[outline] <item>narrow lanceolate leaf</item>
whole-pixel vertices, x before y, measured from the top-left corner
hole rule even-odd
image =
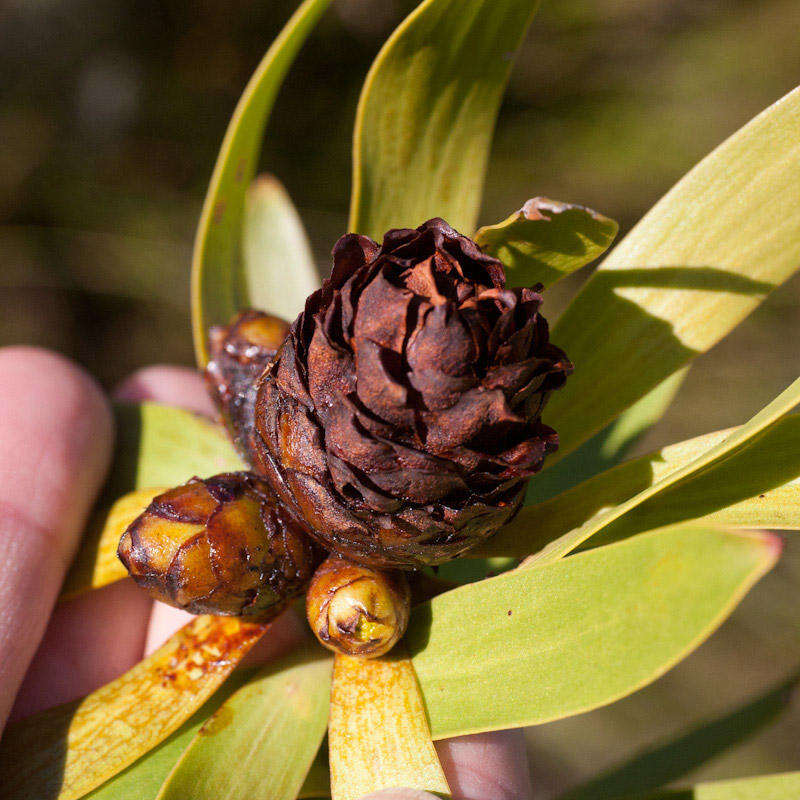
[[[299,49],[331,0],[306,0],[297,10],[269,49],[246,87],[227,129],[206,197],[196,237],[192,268],[192,312],[195,349],[199,365],[204,366],[207,360],[206,338],[209,325],[227,322],[234,313],[250,305],[247,279],[241,268],[242,231],[246,191],[255,173],[264,127],[283,79]],[[289,271],[292,265],[284,263],[283,270]]]
[[[47,711],[7,728],[0,747],[0,780],[5,798],[12,800],[44,797],[71,800],[79,798],[115,775],[159,744],[196,712],[227,677],[265,630],[265,625],[247,623],[231,618],[198,617],[188,624],[156,652],[117,679],[94,692],[81,701]]]
[[[283,186],[274,177],[266,175],[258,178],[249,188],[245,200],[243,244],[244,249],[241,276],[244,283],[243,305],[265,311],[291,321],[302,311],[307,296],[318,288],[319,280],[306,234],[299,216]]]
[[[349,230],[380,238],[388,228],[417,226],[431,217],[442,217],[466,235],[475,229],[494,123],[515,52],[522,40],[538,3],[532,0],[425,0],[395,31],[376,58],[364,85],[355,122],[353,153],[353,183]]]
[[[611,523],[591,540],[592,544],[609,541],[677,522],[700,519],[729,527],[744,528],[800,529],[800,415],[792,414],[781,419],[748,447],[652,497]],[[665,479],[726,440],[735,428],[711,433],[670,446],[612,468],[544,502],[523,508],[516,517],[489,540],[465,555],[479,558],[489,555],[520,558],[540,550],[552,542]]]
[[[247,468],[222,427],[198,415],[182,409],[149,402],[116,405],[117,440],[110,474],[106,486],[66,579],[62,597],[70,597],[125,577],[126,573],[116,558],[115,553],[119,537],[127,526],[149,502],[149,495],[157,493],[156,487],[170,487],[184,482],[195,475],[204,476]]]
[[[679,390],[688,372],[687,367],[676,372],[641,398],[602,430],[564,458],[550,467],[546,461],[542,472],[530,482],[525,499],[526,504],[540,503],[620,463],[635,444],[654,423],[660,419]]]
[[[756,581],[777,561],[781,541],[771,534],[730,532],[706,526],[688,525],[646,534],[528,570],[518,570],[450,591],[414,609],[407,639],[434,738],[541,723],[584,712],[626,696],[663,674],[709,636]]]
[[[116,501],[107,509],[101,509],[95,512],[84,535],[78,554],[73,562],[62,589],[60,600],[70,599],[88,590],[96,589],[124,578],[129,574],[117,556],[117,547],[124,531],[145,509],[154,497],[166,490],[162,488],[136,491],[125,495]]]
[[[482,227],[476,233],[475,240],[483,250],[501,260],[505,266],[508,283],[513,286],[531,286],[539,282],[548,286],[599,257],[610,246],[619,228],[616,222],[588,208],[552,200],[537,196],[526,202],[521,209],[496,225]]]
[[[253,677],[253,669],[240,669],[235,671],[204,705],[182,726],[158,746],[140,758],[130,766],[87,795],[88,800],[154,800],[167,776],[203,724],[231,694]]]
[[[559,431],[561,458],[696,355],[708,350],[754,309],[772,289],[781,284],[800,267],[800,204],[796,203],[800,174],[800,92],[798,88],[758,116],[694,168],[653,208],[601,265],[555,326],[551,339],[566,350],[577,369],[563,390],[553,394],[545,413],[545,421]]]
[[[787,773],[698,784],[692,788],[664,792],[640,798],[642,800],[796,800],[800,795],[800,772]]]
[[[332,658],[316,647],[292,656],[268,667],[246,686],[234,694],[202,727],[168,778],[158,796],[159,800],[216,800],[221,797],[231,800],[296,800],[326,731],[328,715]]]
[[[597,800],[601,798],[628,798],[670,784],[731,747],[753,735],[790,707],[793,694],[799,680],[796,673],[786,681],[750,702],[721,717],[705,723],[680,736],[637,755],[623,764],[561,796],[558,800]]]
[[[422,699],[411,662],[396,650],[394,655],[372,660],[336,655],[335,660],[329,729],[329,746],[332,794],[333,800],[356,800],[371,792],[390,787],[406,787],[429,791],[442,797],[450,797],[449,788],[431,740]]]
[[[534,564],[550,562],[561,558],[585,542],[591,537],[645,502],[681,482],[693,478],[701,478],[716,464],[721,465],[738,455],[745,461],[750,447],[756,445],[779,420],[800,401],[800,379],[798,379],[749,421],[729,434],[725,439],[703,452],[691,461],[668,474],[660,480],[651,484],[634,496],[611,508],[598,514],[582,525],[553,541],[542,550],[526,559],[521,566],[528,567]],[[676,487],[675,492],[680,496],[680,488]]]

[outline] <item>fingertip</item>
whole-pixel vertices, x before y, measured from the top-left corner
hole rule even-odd
[[[132,402],[152,401],[181,407],[208,416],[214,416],[215,408],[210,398],[201,374],[196,370],[186,367],[167,365],[155,365],[140,369],[126,378],[113,390],[112,395],[115,399]]]
[[[437,796],[421,790],[402,788],[391,788],[381,790],[362,797],[360,800],[438,800]]]

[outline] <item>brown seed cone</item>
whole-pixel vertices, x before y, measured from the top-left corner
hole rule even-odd
[[[266,483],[251,473],[227,473],[203,480],[196,478],[155,498],[144,512],[128,528],[120,540],[117,554],[134,579],[156,599],[195,614],[233,615],[265,621],[277,615],[291,599],[303,592],[323,555],[297,522],[278,504]]]
[[[331,556],[322,563],[314,575],[306,596],[306,608],[309,624],[320,642],[330,650],[347,655],[373,658],[388,652],[404,634],[409,621],[411,593],[405,575],[398,571],[381,571],[353,563],[336,556]]]
[[[540,470],[546,454],[557,449],[557,432],[539,422],[549,392],[562,386],[572,367],[563,351],[549,343],[547,322],[540,314],[541,288],[506,289],[503,265],[437,218],[413,230],[391,230],[380,246],[364,236],[343,236],[334,248],[332,276],[310,297],[280,350],[261,377],[256,405],[257,465],[286,503],[291,505],[325,547],[361,563],[384,567],[414,568],[452,559],[493,533],[513,516],[521,501],[528,478]]]
[[[211,395],[218,407],[224,422],[240,454],[252,465],[253,459],[254,409],[258,379],[283,342],[289,330],[289,323],[282,319],[256,310],[246,310],[235,317],[228,326],[215,326],[209,332],[209,350],[211,358],[205,370],[206,381]]]

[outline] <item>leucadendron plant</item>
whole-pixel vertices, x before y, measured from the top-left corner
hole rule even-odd
[[[615,222],[587,208],[537,197],[497,224],[475,230],[492,130],[513,55],[535,11],[535,0],[426,0],[394,31],[367,76],[355,123],[350,231],[334,246],[329,278],[319,287],[300,220],[277,181],[254,177],[264,126],[281,81],[329,0],[305,0],[267,53],[240,101],[225,137],[200,220],[192,269],[194,340],[222,425],[152,402],[120,407],[118,452],[108,488],[63,589],[65,599],[131,575],[154,596],[199,615],[147,659],[87,697],[8,727],[0,749],[0,784],[4,798],[116,800],[331,797],[346,800],[392,785],[450,794],[431,741],[461,734],[546,723],[618,700],[660,676],[709,636],[780,555],[781,539],[763,529],[800,529],[800,417],[788,414],[800,398],[799,380],[740,428],[715,432],[621,464],[626,449],[668,406],[693,358],[711,348],[800,266],[800,89],[779,100],[714,151],[669,192],[595,270],[551,331],[545,321],[546,287],[604,254],[617,231]],[[256,672],[236,668],[275,615],[295,599],[304,604],[313,636],[301,650]],[[696,786],[684,796],[720,800],[800,797],[800,773]],[[492,578],[464,583],[479,567]],[[328,759],[318,754],[327,730]],[[596,798],[611,796],[599,781]]]

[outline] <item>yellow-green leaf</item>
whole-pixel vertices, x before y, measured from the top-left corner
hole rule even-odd
[[[434,738],[547,722],[583,712],[626,696],[663,674],[709,636],[756,581],[774,565],[780,550],[779,540],[771,534],[730,532],[699,525],[689,525],[647,534],[527,570],[517,570],[445,593],[414,609],[407,638]]]
[[[70,599],[86,591],[96,589],[127,577],[128,572],[117,557],[117,549],[121,536],[127,528],[144,510],[153,498],[170,487],[164,487],[155,489],[135,491],[123,496],[112,504],[110,508],[96,511],[93,516],[83,537],[77,556],[73,562],[62,588],[60,600]]]
[[[115,407],[117,438],[110,475],[65,581],[62,597],[70,597],[125,577],[126,573],[116,558],[115,552],[119,537],[127,526],[146,506],[151,496],[159,491],[156,487],[170,487],[184,482],[195,475],[205,476],[247,468],[222,427],[201,416],[182,409],[149,402],[134,404],[120,404]]]
[[[699,784],[691,788],[665,792],[647,796],[646,800],[796,800],[800,795],[800,772],[787,773],[713,782]]]
[[[366,78],[358,108],[354,132],[350,230],[379,238],[390,228],[416,226],[429,218],[440,216],[467,235],[475,229],[494,123],[515,52],[523,38],[539,0],[424,0],[387,40]]]
[[[599,257],[610,246],[619,228],[615,221],[583,206],[565,203],[537,196],[526,202],[521,209],[496,225],[482,227],[476,233],[475,240],[483,250],[501,260],[506,268],[507,282],[513,286],[531,286],[539,282],[548,286]]]
[[[718,464],[667,489],[625,514],[590,541],[599,543],[686,520],[700,519],[730,527],[745,528],[800,529],[800,415],[791,414],[781,419],[750,446]],[[542,503],[524,507],[514,519],[489,540],[465,555],[481,558],[489,555],[522,558],[543,548],[554,540],[657,483],[727,439],[734,430],[728,428],[669,446],[612,468]]]
[[[242,233],[246,191],[255,174],[264,128],[281,83],[299,49],[331,0],[304,0],[265,55],[244,91],[227,129],[207,193],[196,236],[192,267],[192,317],[195,348],[198,364],[203,367],[207,360],[206,339],[208,327],[213,324],[224,323],[238,311],[250,305],[247,277],[241,269]]]
[[[329,746],[332,794],[333,800],[357,800],[368,793],[391,787],[406,787],[429,791],[449,798],[449,788],[431,740],[422,700],[411,663],[403,653],[371,660],[336,655],[335,660],[329,731]]]
[[[60,800],[76,800],[114,776],[162,742],[196,712],[227,677],[265,630],[265,625],[246,623],[234,618],[196,617],[164,644],[159,650],[118,678],[79,701],[47,711],[8,727],[0,744],[0,780],[4,798],[11,800],[48,797]]]
[[[729,713],[700,725],[678,737],[637,754],[626,762],[560,796],[558,800],[597,800],[601,798],[626,798],[670,784],[711,759],[758,732],[791,706],[792,697],[800,676],[794,674],[789,679]]]
[[[232,800],[296,800],[327,728],[332,658],[316,646],[313,651],[302,651],[267,667],[219,708],[201,728],[169,776],[158,796],[159,800],[217,800],[220,796]]]
[[[578,547],[594,535],[648,500],[659,495],[672,486],[688,479],[701,477],[715,465],[720,465],[738,455],[746,461],[747,449],[758,443],[785,414],[800,401],[800,379],[797,379],[783,392],[745,424],[737,428],[720,442],[704,451],[692,460],[669,473],[659,481],[652,483],[634,496],[596,515],[577,528],[561,536],[523,562],[523,567],[557,560]]]
[[[318,288],[319,280],[305,231],[299,216],[283,186],[274,177],[266,175],[258,178],[248,190],[245,201],[244,224],[244,254],[240,278],[245,283],[243,303],[291,321],[302,311],[307,296]]]
[[[751,121],[687,174],[642,220],[601,265],[556,324],[551,339],[565,349],[577,367],[564,389],[552,395],[544,419],[560,433],[560,456],[566,455],[635,401],[699,353],[705,352],[747,316],[771,290],[788,279],[800,266],[800,205],[797,201],[797,188],[800,183],[800,89],[795,90]]]

